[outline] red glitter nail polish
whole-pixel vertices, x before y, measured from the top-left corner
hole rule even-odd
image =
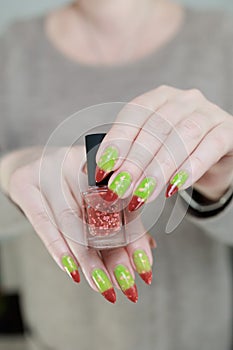
[[[124,293],[129,300],[135,303],[138,301],[138,294],[136,284],[133,284],[135,285],[131,287],[124,291]]]
[[[144,281],[146,284],[150,285],[152,282],[152,271],[148,271],[148,272],[141,273],[140,276]]]
[[[145,202],[144,200],[139,197],[134,195],[131,200],[128,207],[129,211],[131,211],[131,212],[136,210],[140,208]]]
[[[104,170],[100,169],[97,165],[95,173],[95,179],[98,184],[100,182],[107,176],[108,172],[107,174]]]
[[[70,274],[74,282],[79,283],[80,281],[80,275],[78,271],[78,270],[71,272]]]
[[[178,193],[178,188],[177,186],[173,184],[169,184],[166,191],[166,197],[168,198],[175,194],[177,191]]]
[[[115,303],[116,301],[116,294],[113,288],[111,288],[109,289],[102,293],[102,294],[106,300],[107,300],[112,303]]]
[[[125,222],[125,208],[124,200],[115,198],[115,201],[108,201],[106,197],[108,193],[108,189],[107,185],[108,179],[106,178],[100,183],[96,183],[96,160],[95,162],[96,155],[99,145],[105,134],[86,135],[86,147],[87,163],[88,183],[89,187],[86,192],[82,193],[83,203],[83,209],[84,229],[86,236],[86,241],[88,246],[98,249],[103,249],[126,245],[127,243],[124,224]]]
[[[118,199],[118,195],[114,192],[108,188],[108,189],[104,197],[105,201],[110,202],[114,202]]]

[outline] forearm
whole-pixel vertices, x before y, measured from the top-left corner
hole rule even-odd
[[[30,224],[26,218],[19,209],[9,198],[9,185],[12,174],[18,169],[36,159],[42,152],[42,148],[31,148],[14,151],[7,154],[0,159],[0,208],[1,206],[0,217],[0,240],[4,239],[8,239],[30,228]]]

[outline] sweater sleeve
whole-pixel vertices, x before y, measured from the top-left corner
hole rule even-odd
[[[223,211],[216,215],[212,217],[206,218],[198,218],[192,215],[188,214],[187,214],[186,218],[191,222],[196,225],[205,232],[209,235],[225,244],[232,245],[233,245],[233,199],[229,204]]]

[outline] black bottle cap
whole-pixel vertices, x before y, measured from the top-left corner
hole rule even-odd
[[[87,163],[88,183],[89,186],[96,186],[100,187],[108,184],[108,181],[110,176],[108,176],[102,181],[98,183],[96,183],[95,178],[95,173],[97,164],[96,163],[96,155],[99,147],[106,134],[107,133],[97,133],[99,134],[94,134],[86,135],[85,138],[86,153]]]

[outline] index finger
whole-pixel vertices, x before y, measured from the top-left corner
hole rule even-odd
[[[110,172],[115,170],[120,167],[120,166],[125,159],[133,143],[144,124],[153,113],[165,103],[170,98],[179,92],[180,90],[170,87],[162,86],[158,88],[150,91],[145,94],[139,96],[126,105],[119,113],[113,126],[108,133],[101,144],[97,153],[96,159],[97,163],[96,174],[96,181],[99,182],[103,180]]]

